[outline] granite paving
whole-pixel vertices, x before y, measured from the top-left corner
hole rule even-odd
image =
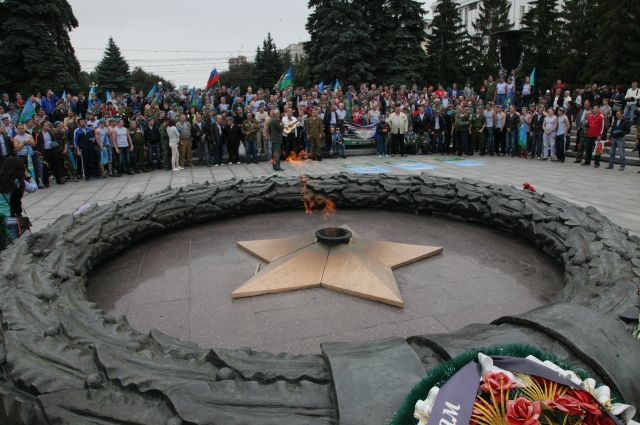
[[[435,175],[453,177],[464,177],[521,187],[524,182],[530,183],[538,191],[549,192],[582,206],[591,205],[597,208],[618,224],[640,235],[640,178],[637,167],[627,167],[627,171],[607,170],[605,161],[599,169],[581,166],[570,161],[563,164],[544,161],[497,157],[476,156],[467,159],[473,162],[437,160],[454,157],[415,156],[380,159],[374,156],[349,156],[345,159],[326,159],[322,162],[306,161],[295,163],[283,163],[284,175],[323,175],[349,171],[368,171],[363,167],[379,166],[394,174],[418,174],[422,172]],[[41,190],[24,198],[25,209],[34,223],[34,230],[41,229],[61,215],[71,213],[87,202],[102,204],[140,194],[149,194],[164,188],[169,185],[176,187],[198,182],[218,182],[233,178],[242,179],[274,174],[269,163],[224,165],[220,167],[191,167],[178,172],[157,171],[128,176],[73,183]],[[416,170],[422,166],[432,168],[425,170]]]
[[[147,241],[124,252],[94,269],[88,280],[88,297],[106,311],[116,316],[124,314],[135,328],[143,332],[156,328],[180,339],[197,343],[202,347],[249,348],[271,352],[320,353],[320,344],[329,341],[368,341],[389,337],[406,337],[419,334],[452,332],[474,322],[486,323],[506,315],[516,315],[548,303],[550,298],[563,287],[562,275],[551,258],[514,235],[471,224],[466,224],[444,218],[383,211],[341,210],[325,220],[318,212],[309,216],[301,210],[239,217],[190,228]],[[444,247],[443,254],[397,269],[394,273],[405,303],[402,309],[319,288],[233,300],[230,293],[255,274],[259,260],[237,247],[237,240],[266,239],[311,234],[319,227],[348,225],[362,238]]]

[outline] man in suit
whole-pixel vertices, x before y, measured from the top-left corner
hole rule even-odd
[[[413,118],[413,129],[417,136],[417,141],[418,149],[416,153],[422,153],[429,154],[429,145],[427,140],[428,130],[430,118],[426,112],[424,106],[420,105]]]

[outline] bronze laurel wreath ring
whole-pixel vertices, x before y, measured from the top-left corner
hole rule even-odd
[[[328,356],[257,353],[250,350],[205,349],[153,331],[146,335],[134,330],[124,318],[111,318],[86,299],[86,274],[101,261],[144,239],[198,223],[247,214],[302,208],[299,177],[275,177],[200,184],[127,199],[102,206],[94,206],[80,216],[65,215],[42,231],[22,239],[3,252],[0,267],[0,307],[2,326],[0,345],[0,423],[19,424],[226,424],[334,424],[343,416],[344,401],[335,389],[334,369]],[[513,187],[431,176],[359,176],[341,174],[307,179],[308,191],[331,198],[339,208],[380,208],[426,214],[437,214],[513,232],[549,254],[564,271],[566,284],[551,304],[520,316],[502,318],[489,325],[474,325],[451,334],[417,336],[401,342],[407,344],[427,370],[465,350],[496,344],[515,343],[533,345],[587,370],[617,391],[628,403],[640,405],[640,370],[637,366],[638,341],[631,336],[640,275],[640,239],[616,225],[592,207],[582,208],[549,194],[534,194]]]

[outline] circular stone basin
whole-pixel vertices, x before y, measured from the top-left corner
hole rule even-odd
[[[352,232],[347,229],[336,227],[331,227],[329,228],[323,228],[316,231],[315,234],[317,241],[325,245],[331,246],[335,246],[341,244],[348,244],[352,236]]]
[[[383,338],[452,332],[472,323],[488,323],[502,316],[520,314],[550,302],[550,297],[563,287],[562,274],[554,262],[541,251],[514,235],[489,228],[433,216],[370,210],[340,210],[326,221],[317,213],[309,216],[300,210],[240,217],[185,229],[149,240],[121,253],[94,270],[88,278],[88,297],[111,315],[126,315],[131,325],[144,333],[153,328],[203,347],[250,348],[268,352],[319,353],[321,342],[375,340]],[[442,254],[393,270],[405,305],[399,308],[320,288],[238,299],[231,299],[231,293],[266,265],[236,246],[236,242],[313,235],[317,229],[347,225],[357,238],[444,247]]]

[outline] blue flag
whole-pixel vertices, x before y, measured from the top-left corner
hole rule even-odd
[[[148,92],[147,97],[147,98],[151,98],[155,96],[156,96],[157,92],[158,92],[157,85],[154,85],[150,91]]]
[[[63,90],[62,97],[61,96],[62,100],[66,101],[67,95],[66,90]]]
[[[35,115],[35,109],[33,103],[29,100],[28,99],[25,103],[22,111],[19,118],[18,123],[23,124],[25,123]]]
[[[325,86],[324,81],[321,81],[318,86],[319,92],[322,94],[324,92]]]
[[[334,93],[338,91],[341,88],[340,83],[338,79],[337,78],[334,84],[333,91]]]
[[[535,67],[534,67],[530,75],[530,85],[533,86],[535,85],[535,71],[536,71]]]
[[[92,84],[89,91],[88,100],[88,106],[91,107],[92,107],[93,103],[92,99],[92,95],[95,94],[95,85]]]
[[[106,101],[107,103],[112,101],[111,94],[109,90],[107,90],[106,93]]]

